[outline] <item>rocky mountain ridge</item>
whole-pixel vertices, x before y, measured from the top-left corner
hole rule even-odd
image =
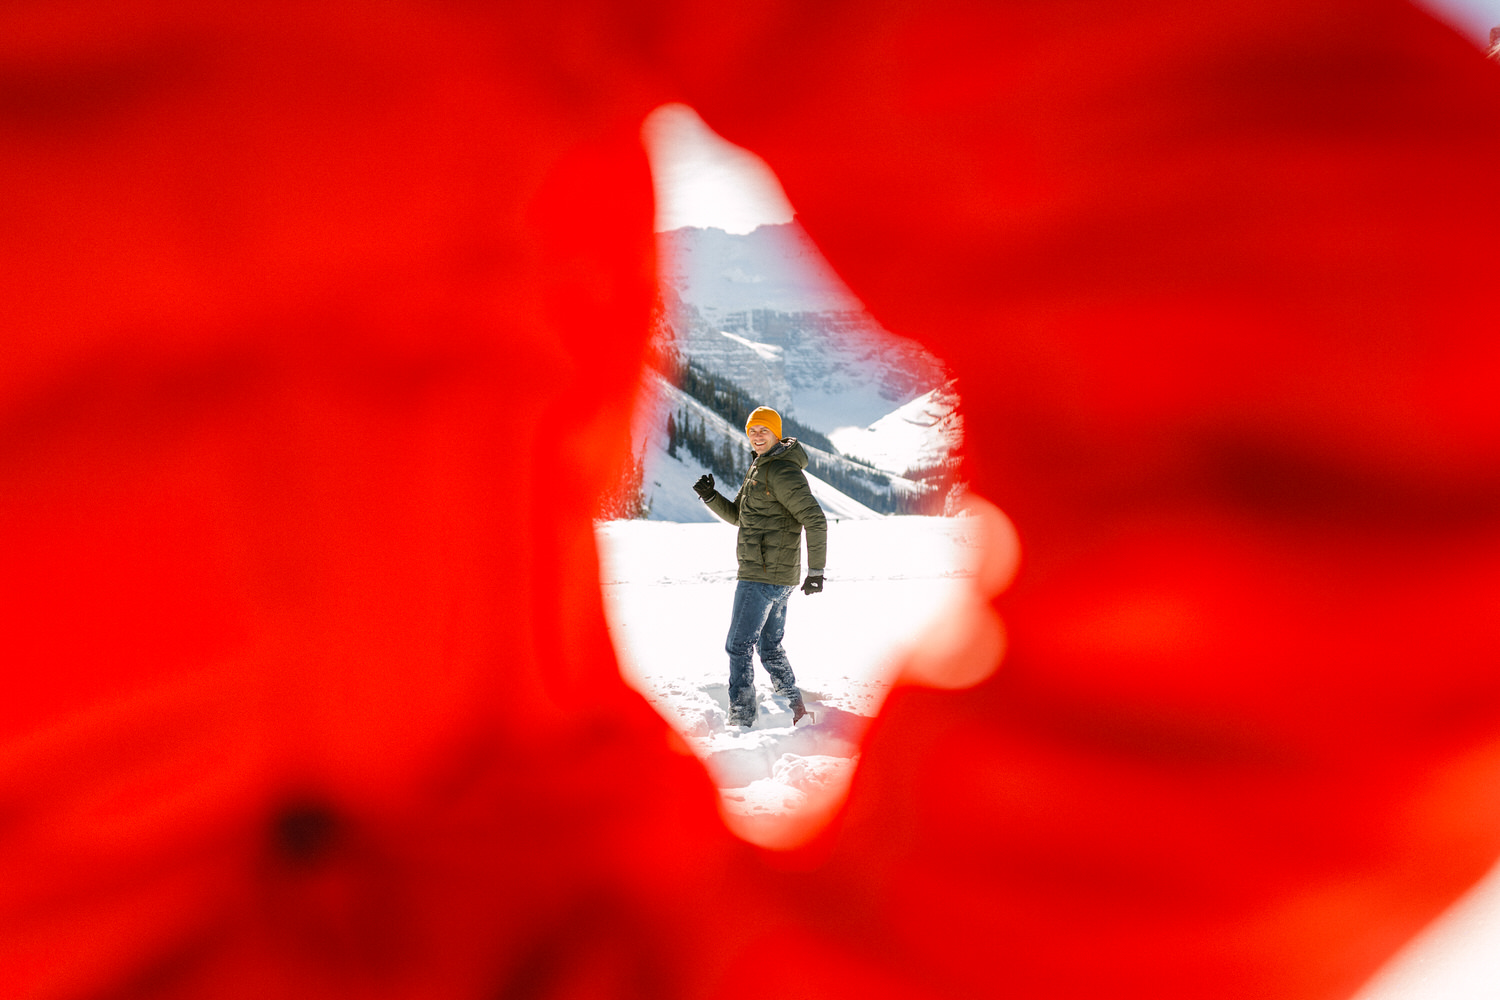
[[[948,380],[942,363],[919,345],[884,330],[840,281],[796,222],[762,227],[741,236],[714,229],[683,229],[657,235],[664,306],[682,353],[825,434],[846,427],[864,427]]]

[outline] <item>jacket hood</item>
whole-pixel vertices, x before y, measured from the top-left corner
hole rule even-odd
[[[810,461],[805,450],[795,437],[791,437],[782,440],[766,454],[758,458],[756,462],[763,463],[774,461],[790,461],[799,469],[805,469]]]

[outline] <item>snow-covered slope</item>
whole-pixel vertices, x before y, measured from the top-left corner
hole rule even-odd
[[[720,522],[703,504],[692,490],[692,484],[708,470],[681,448],[675,457],[668,454],[665,430],[668,415],[688,411],[695,421],[701,420],[714,440],[728,440],[732,447],[744,450],[746,466],[750,455],[743,429],[733,425],[653,374],[644,388],[633,426],[633,440],[637,455],[645,448],[643,486],[649,506],[649,520],[684,522]],[[814,495],[829,519],[875,518],[883,516],[844,494],[810,473],[808,479]],[[721,492],[732,495],[739,482],[724,482],[721,478],[717,485]]]
[[[898,475],[912,469],[936,466],[958,452],[962,434],[962,418],[958,411],[958,398],[954,382],[950,382],[921,396],[863,428],[847,427],[834,430],[827,435],[841,453],[863,459],[882,469]]]

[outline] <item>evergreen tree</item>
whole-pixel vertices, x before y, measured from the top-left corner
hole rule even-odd
[[[717,458],[717,474],[727,480],[733,480],[735,476],[735,458],[733,449],[728,439],[721,439],[721,444]]]
[[[638,457],[633,451],[624,464],[620,475],[599,500],[595,516],[601,520],[642,519],[649,513],[650,506],[645,497],[644,484],[644,469],[645,449],[644,445]]]

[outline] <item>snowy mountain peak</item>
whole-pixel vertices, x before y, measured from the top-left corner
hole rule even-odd
[[[759,309],[790,313],[862,310],[861,304],[831,269],[800,225],[795,222],[761,226],[747,234],[731,234],[719,229],[684,228],[657,235],[662,282],[675,290],[683,303],[697,308],[706,318]]]
[[[800,225],[794,222],[760,227],[749,234],[735,235],[716,229],[689,228],[658,234],[661,278],[678,351],[809,427],[825,433],[839,427],[865,426],[947,380],[943,365],[924,349],[881,328],[835,274]]]

